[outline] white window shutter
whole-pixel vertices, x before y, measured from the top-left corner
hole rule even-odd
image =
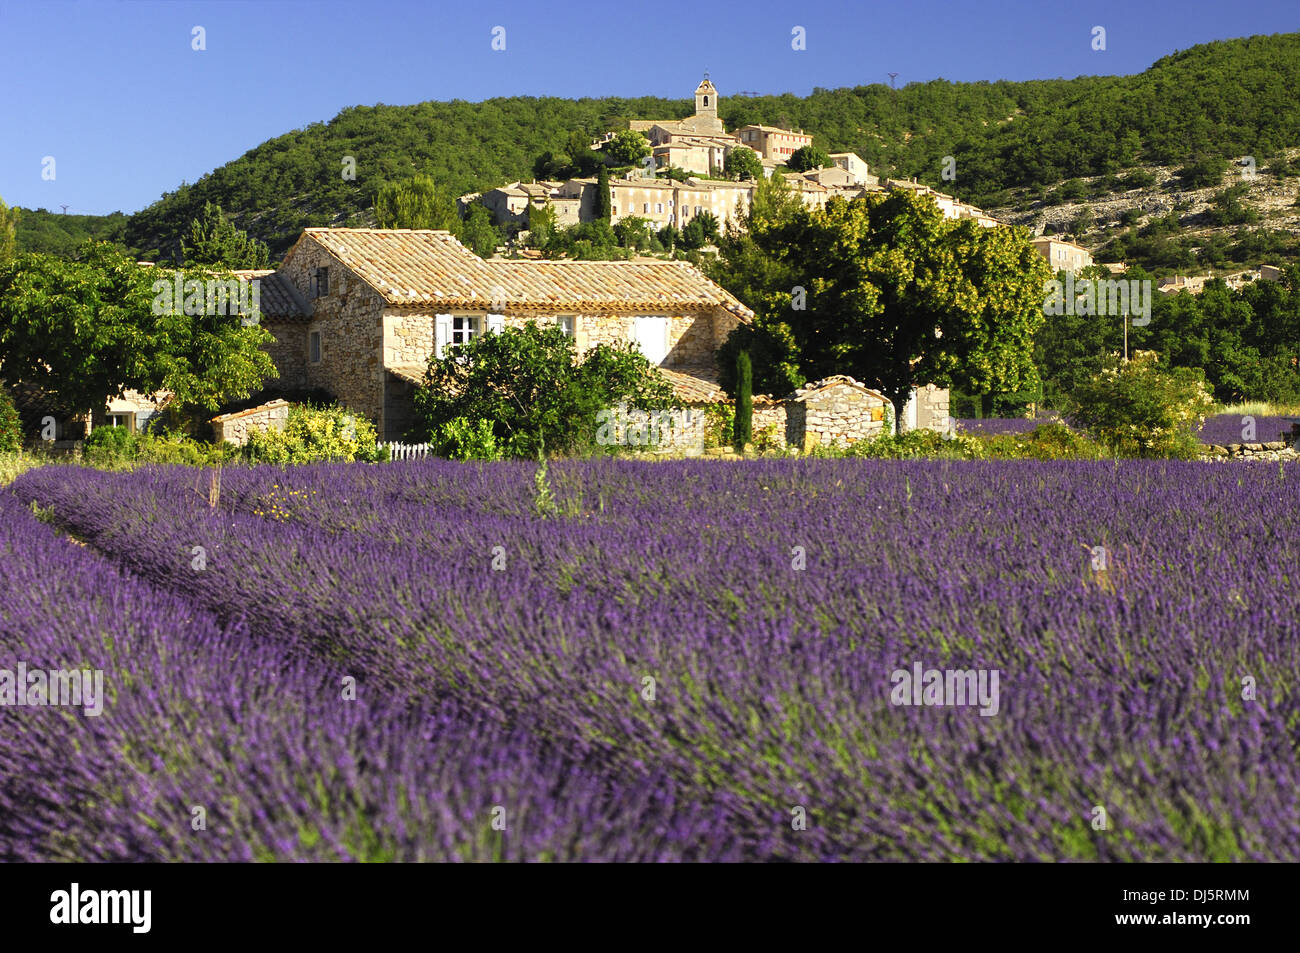
[[[447,345],[451,338],[452,314],[435,314],[435,357],[439,359],[444,358]]]
[[[502,314],[496,314],[488,313],[486,327],[488,333],[500,333],[505,328],[505,316]]]

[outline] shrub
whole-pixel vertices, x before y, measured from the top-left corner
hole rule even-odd
[[[1218,185],[1229,168],[1226,159],[1219,157],[1206,157],[1190,162],[1181,168],[1176,173],[1183,189],[1198,189]]]
[[[1163,368],[1154,352],[1139,351],[1126,363],[1113,355],[1102,370],[1076,388],[1067,401],[1067,418],[1079,425],[1111,452],[1121,456],[1193,458],[1199,450],[1197,434],[1213,402],[1201,370],[1193,368]]]
[[[501,460],[503,455],[497,443],[491,420],[482,419],[472,422],[464,417],[459,417],[441,424],[435,442],[437,454],[455,460]]]
[[[83,461],[92,466],[108,469],[126,469],[143,464],[166,464],[192,466],[206,466],[223,462],[237,455],[238,449],[228,444],[213,444],[197,440],[180,431],[169,431],[161,433],[136,433],[125,427],[100,426],[94,429],[83,445]]]
[[[642,410],[663,409],[671,404],[672,387],[632,345],[598,345],[578,360],[573,340],[555,325],[541,326],[531,321],[523,327],[477,336],[467,344],[454,347],[443,358],[431,358],[424,380],[414,399],[419,420],[418,439],[439,440],[443,426],[457,420],[490,421],[496,446],[504,456],[535,459],[543,447],[555,453],[584,453],[598,446],[597,414],[623,404]]]
[[[1154,174],[1144,169],[1139,168],[1129,171],[1122,180],[1123,187],[1128,190],[1142,189],[1151,187],[1156,181]]]
[[[300,405],[291,407],[285,429],[251,433],[243,454],[251,461],[284,465],[329,461],[352,461],[375,462],[387,459],[387,449],[378,447],[375,429],[370,422],[339,407],[321,407]]]
[[[137,449],[136,435],[125,427],[100,426],[94,429],[83,443],[83,460],[93,466],[112,468],[127,467],[134,462]]]
[[[22,437],[21,423],[18,412],[12,399],[4,388],[0,386],[0,453],[14,452],[20,450],[23,442]]]

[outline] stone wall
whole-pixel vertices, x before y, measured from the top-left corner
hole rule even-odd
[[[283,400],[277,400],[241,412],[219,416],[211,420],[214,440],[218,442],[226,441],[241,446],[247,442],[250,432],[272,429],[283,431],[288,421],[289,404]]]
[[[313,306],[313,316],[306,328],[304,338],[309,349],[311,332],[320,332],[321,361],[312,363],[308,352],[305,367],[305,387],[323,388],[336,396],[340,403],[365,416],[382,431],[382,415],[384,403],[384,302],[342,263],[308,235],[304,235],[281,271]],[[328,295],[313,298],[314,278],[318,267],[328,268]]]
[[[288,390],[307,389],[307,321],[264,321],[263,326],[275,339],[265,347],[279,373],[278,378],[267,381],[267,385]]]
[[[944,433],[947,428],[946,423],[950,413],[950,395],[948,389],[937,387],[931,384],[916,388],[917,413],[916,418],[916,429],[922,430],[926,429]]]
[[[1206,452],[1199,459],[1214,462],[1246,461],[1268,461],[1275,462],[1300,460],[1300,451],[1294,446],[1281,441],[1272,442],[1219,445],[1207,445]]]

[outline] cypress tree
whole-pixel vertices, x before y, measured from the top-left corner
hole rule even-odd
[[[595,212],[595,219],[608,223],[611,219],[612,208],[608,170],[603,163],[598,170],[596,187]]]
[[[748,351],[742,350],[737,353],[737,390],[736,409],[733,430],[736,449],[740,453],[752,440],[752,367]]]

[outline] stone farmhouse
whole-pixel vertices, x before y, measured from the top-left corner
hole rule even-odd
[[[736,326],[753,319],[750,310],[687,263],[664,261],[578,261],[482,260],[444,230],[308,228],[290,250],[274,279],[292,286],[277,310],[264,291],[263,323],[277,340],[271,354],[281,375],[276,385],[288,389],[324,389],[375,423],[382,440],[400,440],[413,422],[411,399],[430,358],[477,335],[534,322],[556,324],[573,338],[580,353],[600,343],[633,342],[652,363],[672,369],[685,387],[700,374],[713,376],[716,350]]]

